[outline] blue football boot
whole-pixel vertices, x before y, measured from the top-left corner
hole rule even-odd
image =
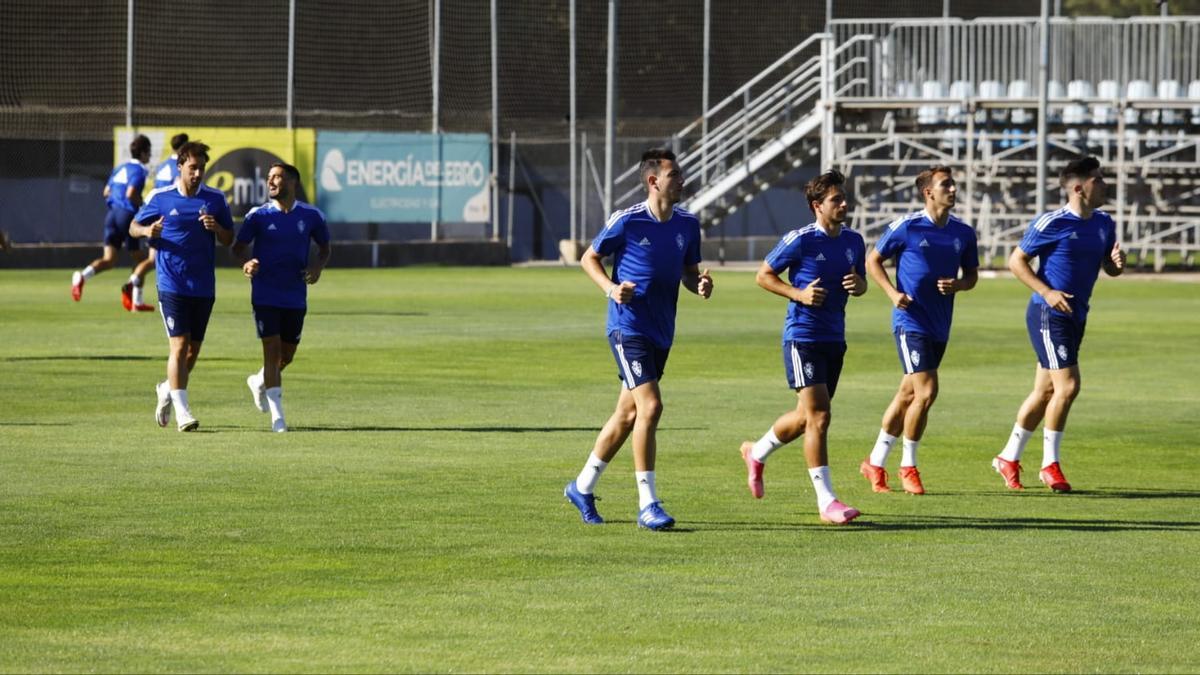
[[[638,516],[638,526],[652,530],[662,530],[670,528],[675,524],[675,520],[662,509],[661,502],[654,502],[641,510]]]
[[[584,494],[578,491],[575,481],[572,481],[566,485],[563,495],[579,510],[583,522],[588,524],[595,525],[603,524],[604,520],[598,513],[595,506],[595,498],[593,494]]]

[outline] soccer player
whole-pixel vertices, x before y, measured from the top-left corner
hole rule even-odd
[[[757,442],[744,441],[740,451],[747,469],[749,489],[756,499],[764,496],[763,471],[768,457],[778,449],[805,434],[804,453],[817,498],[819,517],[826,522],[845,525],[861,513],[838,500],[830,481],[827,451],[827,433],[831,418],[831,400],[835,393],[845,357],[845,308],[849,296],[860,296],[868,290],[864,267],[865,247],[862,235],[844,227],[848,207],[842,174],[833,169],[812,179],[805,187],[806,198],[817,221],[787,234],[762,263],[755,278],[759,286],[790,301],[783,331],[783,356],[786,384],[797,393],[797,408],[780,416]],[[779,276],[787,271],[788,282]]]
[[[897,393],[883,415],[880,434],[869,456],[859,465],[875,492],[889,492],[885,463],[894,442],[903,433],[903,451],[899,473],[904,491],[918,496],[925,492],[917,466],[917,451],[932,406],[938,394],[938,369],[949,340],[955,293],[974,289],[978,279],[978,253],[974,229],[950,213],[956,202],[956,185],[950,168],[938,165],[918,174],[914,184],[924,201],[925,209],[894,221],[867,257],[866,266],[870,276],[893,302],[892,325],[903,374]],[[892,282],[882,262],[896,257],[896,285]]]
[[[324,216],[318,209],[297,199],[301,177],[297,168],[289,164],[277,163],[270,167],[267,180],[270,201],[251,210],[246,216],[237,236],[233,251],[236,258],[242,262],[244,275],[251,280],[253,315],[263,350],[263,368],[246,379],[259,411],[271,413],[273,432],[286,432],[287,427],[282,407],[281,371],[293,360],[299,343],[306,313],[306,284],[316,284],[331,254],[330,235]],[[310,242],[316,242],[318,249],[317,259],[309,265]],[[253,241],[253,256],[247,253]]]
[[[158,256],[157,288],[160,308],[169,340],[167,380],[156,385],[157,402],[155,416],[160,427],[168,426],[173,408],[179,431],[194,431],[200,424],[190,410],[187,392],[189,377],[199,355],[215,298],[215,242],[228,246],[234,238],[233,222],[224,194],[202,182],[209,157],[208,146],[198,142],[188,142],[180,147],[177,155],[179,174],[176,184],[153,191],[130,228],[135,237],[148,237]]]
[[[155,267],[156,253],[154,249],[150,248],[147,257],[135,267],[128,281],[121,289],[123,306],[129,311],[153,311],[153,306],[144,303],[143,297],[144,278],[149,271]],[[172,137],[170,141],[172,152],[170,157],[159,164],[154,174],[154,189],[171,186],[175,184],[179,174],[177,158],[178,149],[189,140],[187,133],[180,133]]]
[[[141,262],[145,256],[138,239],[130,235],[130,226],[135,214],[142,205],[142,194],[147,175],[145,164],[151,159],[151,141],[144,135],[138,134],[130,144],[131,160],[118,165],[112,171],[103,192],[108,208],[104,229],[104,243],[102,256],[72,275],[71,295],[76,302],[80,301],[85,283],[96,274],[114,267],[118,249],[124,245],[136,262]]]
[[[602,429],[579,476],[565,486],[564,495],[578,509],[585,524],[600,524],[604,522],[595,507],[594,489],[600,476],[632,433],[636,485],[639,496],[638,526],[654,530],[670,529],[675,521],[662,507],[655,489],[656,431],[663,409],[659,386],[673,341],[679,285],[707,300],[713,291],[713,281],[707,270],[700,272],[700,225],[695,215],[676,205],[682,194],[683,176],[672,151],[654,148],[643,153],[639,175],[648,195],[645,202],[613,214],[580,261],[582,268],[608,298],[607,335],[622,385],[614,412]],[[612,277],[605,273],[601,257],[613,255]]]
[[[1038,361],[1033,388],[1017,412],[1016,422],[1006,446],[991,463],[1010,489],[1024,489],[1020,479],[1022,452],[1033,431],[1044,418],[1042,467],[1039,473],[1040,481],[1056,492],[1069,492],[1071,487],[1063,475],[1060,462],[1060,446],[1070,408],[1081,387],[1078,354],[1084,334],[1091,294],[1101,268],[1110,276],[1118,276],[1124,271],[1126,256],[1120,247],[1113,219],[1099,208],[1106,200],[1106,186],[1097,158],[1087,157],[1072,161],[1060,172],[1060,185],[1067,195],[1067,206],[1038,216],[1031,224],[1007,263],[1014,275],[1033,291],[1026,313],[1027,330]],[[1039,270],[1034,273],[1030,261],[1039,258]]]

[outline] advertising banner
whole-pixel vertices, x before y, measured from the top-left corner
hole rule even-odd
[[[438,134],[333,132],[322,131],[317,134],[319,205],[331,222],[366,223],[441,222],[454,223],[490,221],[490,142],[487,134]]]
[[[315,204],[313,170],[316,133],[311,129],[196,127],[164,128],[139,128],[115,127],[114,132],[114,164],[129,160],[129,145],[136,133],[146,134],[152,144],[151,172],[171,155],[170,138],[179,132],[187,133],[190,140],[202,142],[211,148],[204,183],[225,193],[234,217],[239,220],[252,208],[268,201],[266,178],[271,164],[278,162],[292,164],[299,169],[302,179],[299,199]]]

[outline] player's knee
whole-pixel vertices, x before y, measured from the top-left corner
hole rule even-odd
[[[808,432],[818,432],[822,433],[828,430],[831,420],[831,414],[829,410],[812,410],[806,415],[805,426]]]
[[[638,405],[636,415],[640,419],[656,422],[660,419],[663,411],[663,404],[661,400],[657,398],[653,398]]]

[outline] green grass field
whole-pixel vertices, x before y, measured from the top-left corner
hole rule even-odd
[[[680,524],[672,534],[639,531],[629,448],[616,459],[597,489],[607,526],[585,527],[560,494],[584,460],[617,395],[618,383],[603,331],[604,296],[576,269],[330,270],[314,290],[299,359],[285,374],[285,403],[293,433],[270,434],[268,417],[254,410],[243,379],[260,364],[245,282],[235,270],[221,270],[216,308],[189,394],[203,431],[186,435],[153,424],[153,385],[164,373],[166,342],[159,317],[121,312],[116,271],[91,281],[81,304],[69,301],[67,271],[0,271],[0,671],[588,671],[1195,672],[1200,670],[1200,426],[1200,285],[1180,281],[1101,278],[1082,355],[1084,385],[1065,436],[1063,462],[1076,493],[1054,495],[1035,481],[1041,442],[1029,444],[1025,493],[1009,493],[990,466],[1032,381],[1033,359],[1022,321],[1027,294],[1014,280],[986,280],[959,300],[954,337],[941,372],[943,387],[920,452],[928,496],[874,495],[857,471],[901,374],[889,329],[889,304],[877,288],[850,304],[847,363],[833,411],[830,451],[835,489],[866,514],[851,527],[821,525],[798,445],[780,450],[767,468],[767,499],[750,499],[737,449],[795,403],[783,380],[778,343],[785,303],[755,287],[751,273],[717,271],[714,298],[681,297],[677,339],[665,377],[658,471],[659,493]]]

